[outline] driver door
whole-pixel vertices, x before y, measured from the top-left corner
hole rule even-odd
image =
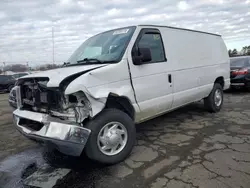
[[[131,56],[129,60],[132,82],[134,89],[137,102],[141,111],[140,116],[136,117],[142,121],[153,117],[162,113],[170,109],[172,105],[173,99],[173,86],[171,73],[169,63],[166,57],[164,43],[160,30],[156,29],[148,29],[146,28],[141,30],[133,46]],[[139,65],[135,65],[133,61],[133,56],[138,56],[140,52],[139,51],[140,48],[148,48],[151,53],[151,61],[147,62],[143,62]]]

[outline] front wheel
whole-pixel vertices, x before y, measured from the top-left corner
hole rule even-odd
[[[136,131],[134,123],[132,119],[125,113],[119,110],[115,109],[106,109],[92,120],[87,123],[86,128],[90,129],[91,133],[85,149],[86,154],[89,158],[101,163],[108,164],[113,164],[118,163],[124,160],[130,153],[134,145],[136,137]]]
[[[210,112],[215,113],[215,112],[219,112],[223,104],[223,91],[222,87],[219,83],[215,83],[213,88],[211,92],[208,97],[204,98],[204,105],[206,109]]]

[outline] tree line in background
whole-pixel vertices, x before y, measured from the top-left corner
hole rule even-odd
[[[38,66],[33,68],[23,64],[14,64],[10,65],[7,65],[1,68],[0,69],[0,74],[3,74],[1,73],[9,71],[14,72],[21,72],[38,71],[42,71],[58,68],[62,66],[63,65],[53,64],[46,64]]]
[[[229,49],[228,51],[229,57],[241,56],[245,56],[250,55],[250,46],[246,46],[242,47],[242,50],[238,52],[237,49],[232,49],[234,50]]]
[[[42,71],[49,70],[61,67],[63,66],[59,64],[60,65],[56,64],[44,64],[46,65],[42,65],[36,68],[36,70]]]

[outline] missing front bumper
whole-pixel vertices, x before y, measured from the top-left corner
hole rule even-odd
[[[75,156],[80,156],[86,144],[91,131],[76,124],[65,123],[64,121],[52,117],[46,114],[17,109],[13,113],[13,118],[17,129],[24,135],[29,138],[46,144],[53,145],[56,149],[65,154]],[[20,124],[20,119],[25,119],[34,121],[43,125],[40,130],[35,130],[30,127],[24,124]]]

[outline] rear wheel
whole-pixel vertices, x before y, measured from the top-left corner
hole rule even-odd
[[[204,98],[204,105],[206,109],[210,112],[215,113],[215,112],[219,112],[223,104],[223,91],[222,87],[219,83],[215,83],[213,88],[211,92],[208,97]]]
[[[90,129],[91,133],[85,149],[86,154],[89,158],[104,164],[114,164],[123,161],[131,152],[135,142],[136,136],[136,132],[134,123],[132,119],[125,113],[119,110],[115,109],[106,109],[87,124],[86,127]]]

